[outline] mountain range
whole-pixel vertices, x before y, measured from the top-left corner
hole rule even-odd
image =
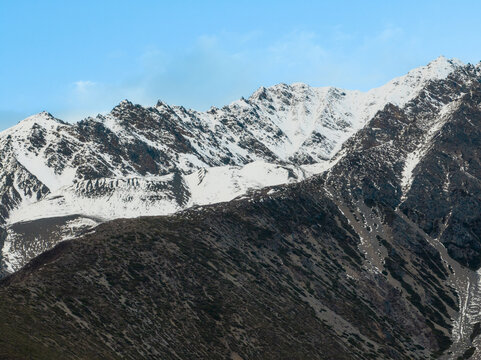
[[[45,112],[31,117],[0,133],[0,214],[3,279],[0,284],[0,335],[0,358],[89,358],[330,359],[474,359],[481,355],[481,210],[481,67],[442,57],[368,92],[312,87],[299,83],[259,89],[251,95],[222,108],[200,112],[160,102],[149,108],[123,101],[109,113],[70,125]]]

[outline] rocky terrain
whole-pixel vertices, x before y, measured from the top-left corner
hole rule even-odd
[[[399,274],[395,265],[383,274],[367,266],[368,257],[358,250],[361,239],[350,219],[322,187],[322,179],[316,179],[286,188],[260,191],[250,198],[188,211],[169,217],[119,220],[103,225],[82,239],[65,242],[36,259],[22,270],[2,281],[2,334],[8,334],[0,348],[5,355],[16,354],[18,341],[36,358],[44,354],[51,358],[74,357],[131,358],[161,357],[166,358],[346,358],[422,358],[450,346],[449,337],[441,331],[433,331],[438,324],[448,327],[443,321],[445,302],[456,308],[456,293],[443,281],[448,275],[439,256],[420,235],[417,239],[417,253],[411,253],[410,244],[399,244],[389,237],[377,241],[390,249],[395,262],[409,255],[409,271],[417,275],[412,286],[422,287],[426,278],[433,284],[428,294],[438,301],[430,306],[425,298],[413,299],[392,277]],[[402,219],[391,227],[399,226],[416,235]],[[25,323],[19,321],[18,314],[27,314],[30,320]],[[419,265],[421,261],[429,261],[432,268]],[[431,311],[427,314],[418,310],[422,305]]]
[[[0,240],[2,247],[0,265],[7,273],[16,270],[34,256],[58,242],[78,235],[98,223],[117,218],[170,214],[192,206],[228,201],[253,189],[299,181],[325,170],[346,139],[361,128],[388,103],[402,106],[418,95],[428,83],[445,79],[448,75],[463,68],[461,62],[440,57],[426,66],[415,69],[381,87],[365,92],[343,90],[331,87],[315,88],[303,84],[279,85],[258,90],[247,99],[242,99],[220,109],[212,108],[204,113],[158,102],[156,106],[147,108],[123,101],[108,114],[86,119],[76,124],[65,123],[46,112],[32,116],[0,134]],[[37,236],[30,236],[29,228],[45,229]]]
[[[481,357],[481,243],[480,222],[481,166],[479,153],[481,138],[481,73],[479,65],[464,65],[442,58],[380,88],[367,93],[282,85],[257,91],[251,98],[203,114],[171,106],[177,128],[189,122],[178,114],[194,114],[201,124],[211,124],[206,116],[218,117],[221,131],[195,145],[196,134],[188,141],[187,129],[175,131],[164,124],[162,141],[150,138],[148,120],[158,108],[147,109],[124,102],[109,115],[70,126],[58,121],[42,147],[14,141],[18,128],[1,133],[3,155],[4,183],[3,207],[5,263],[9,272],[41,252],[18,271],[3,278],[0,284],[0,358],[69,359],[114,358],[219,359],[476,359]],[[78,146],[98,146],[97,151],[77,150],[87,161],[83,163],[72,155],[58,163],[65,166],[43,181],[24,166],[17,146],[49,159],[49,145],[69,134],[74,138],[83,130],[86,141],[78,141]],[[135,215],[149,215],[173,203],[178,205],[165,211],[174,215],[104,221],[125,215],[109,204],[138,204]],[[314,94],[324,94],[325,107],[319,99],[297,106],[299,93],[312,99]],[[198,150],[217,141],[219,152]],[[56,160],[30,163],[53,168]],[[139,139],[151,141],[144,154]],[[86,199],[84,211],[73,206]],[[75,236],[44,252],[59,240]],[[106,137],[103,148],[95,136]],[[102,169],[100,157],[110,155]],[[72,227],[70,233],[62,233],[67,223]],[[292,130],[295,119],[304,124]],[[63,182],[71,170],[71,183]],[[57,216],[47,216],[49,211],[58,211]],[[129,121],[119,121],[127,112]],[[44,113],[47,124],[54,120]],[[240,146],[246,138],[251,146]],[[273,123],[282,131],[275,133]],[[317,120],[308,128],[309,119]],[[160,146],[167,146],[160,156]]]

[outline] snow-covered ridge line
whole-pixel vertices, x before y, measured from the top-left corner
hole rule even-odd
[[[281,84],[268,88],[261,87],[246,100],[242,99],[220,109],[213,108],[205,113],[187,110],[183,107],[171,106],[159,102],[154,110],[137,107],[124,99],[109,115],[89,119],[92,125],[100,124],[117,136],[120,142],[117,147],[137,141],[162,152],[170,152],[175,162],[171,169],[165,169],[163,175],[177,168],[186,175],[200,168],[221,165],[218,160],[228,155],[230,164],[241,165],[258,160],[272,162],[287,162],[297,165],[321,162],[330,158],[338,152],[345,140],[362,127],[372,116],[389,102],[401,106],[414,97],[431,80],[446,78],[452,72],[463,65],[460,61],[440,57],[430,63],[391,81],[385,85],[367,92],[344,90],[332,87],[315,88],[301,83],[289,85]],[[0,133],[0,146],[9,138],[14,147],[13,157],[52,192],[86,177],[82,173],[92,168],[94,172],[100,167],[110,167],[110,176],[144,176],[136,168],[136,164],[122,155],[118,160],[119,164],[112,166],[116,159],[102,148],[97,139],[86,143],[84,135],[77,135],[82,124],[66,124],[45,112],[26,119],[15,126]],[[171,143],[177,140],[180,133],[192,150],[186,152],[173,149]],[[67,154],[67,159],[52,159],[52,154],[60,148],[73,147],[74,154]],[[79,169],[77,158],[88,156],[95,159],[87,162]],[[164,129],[167,115],[175,123]],[[150,117],[153,121],[143,125],[141,116]],[[31,150],[32,139],[39,143],[38,149]],[[160,125],[159,132],[152,137],[152,132]],[[131,123],[130,113],[134,115],[136,122]],[[158,173],[148,170],[154,176]],[[47,145],[42,147],[42,141]]]
[[[276,85],[268,88],[261,87],[247,99],[241,99],[221,108],[212,108],[205,113],[159,102],[153,107],[143,107],[124,100],[108,114],[86,119],[78,123],[68,124],[45,112],[29,117],[15,126],[0,133],[0,195],[5,199],[0,214],[0,225],[13,226],[22,222],[81,215],[98,221],[146,215],[166,215],[193,206],[229,201],[254,189],[299,181],[334,166],[341,157],[338,153],[343,143],[389,103],[402,107],[420,93],[430,81],[444,79],[462,66],[460,62],[440,57],[426,66],[415,69],[381,87],[365,92],[328,87],[316,88],[301,83]]]
[[[440,57],[426,66],[415,69],[381,87],[365,92],[345,90],[332,87],[315,88],[299,83],[289,85],[281,84],[268,88],[261,87],[247,100],[239,100],[221,109],[213,108],[205,113],[187,110],[183,107],[171,106],[159,102],[155,108],[142,108],[124,100],[108,115],[87,119],[87,127],[101,126],[118,138],[118,146],[140,143],[166,154],[175,162],[160,174],[166,174],[178,168],[185,175],[201,168],[222,165],[219,159],[226,158],[233,165],[243,165],[253,161],[285,162],[297,165],[322,162],[333,157],[339,150],[344,142],[389,102],[401,106],[416,96],[428,81],[446,78],[450,73],[462,66],[461,62]],[[124,155],[114,160],[117,150],[105,151],[105,145],[98,141],[111,141],[116,139],[85,139],[85,121],[77,124],[67,124],[43,111],[24,120],[17,125],[0,133],[0,147],[9,140],[14,149],[13,157],[52,191],[86,177],[82,173],[93,167],[94,173],[100,166],[109,168],[110,176],[144,176],[136,168],[136,163]],[[57,152],[67,148],[65,159],[59,159]],[[148,169],[147,173],[159,175],[158,170]],[[95,161],[85,161],[85,157],[91,157]],[[165,167],[163,160],[157,167]],[[79,170],[79,163],[83,161],[84,165]],[[182,144],[176,146],[182,136]],[[32,143],[38,148],[32,150]],[[191,149],[183,149],[187,145]],[[117,160],[118,164],[112,165]]]

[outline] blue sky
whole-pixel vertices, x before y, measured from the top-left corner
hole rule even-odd
[[[241,97],[247,97],[261,85],[267,86],[282,82],[290,83],[300,81],[315,86],[333,85],[346,88],[364,90],[377,86],[416,67],[427,63],[442,54],[448,57],[456,57],[465,62],[477,63],[481,58],[480,34],[481,30],[481,3],[474,1],[277,1],[172,1],[124,0],[42,1],[0,0],[0,130],[9,127],[28,115],[45,110],[64,120],[73,121],[101,112],[107,112],[124,98],[145,105],[152,105],[159,100],[205,111],[212,105],[221,106]]]

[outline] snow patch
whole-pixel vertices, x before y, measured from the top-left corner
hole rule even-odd
[[[401,202],[405,200],[408,192],[412,186],[413,178],[413,174],[416,167],[421,161],[427,153],[432,145],[432,141],[435,136],[442,128],[449,118],[448,114],[449,114],[458,106],[458,102],[452,102],[442,107],[434,123],[430,127],[426,134],[424,139],[413,152],[407,154],[403,170],[401,176],[401,187],[402,191]]]

